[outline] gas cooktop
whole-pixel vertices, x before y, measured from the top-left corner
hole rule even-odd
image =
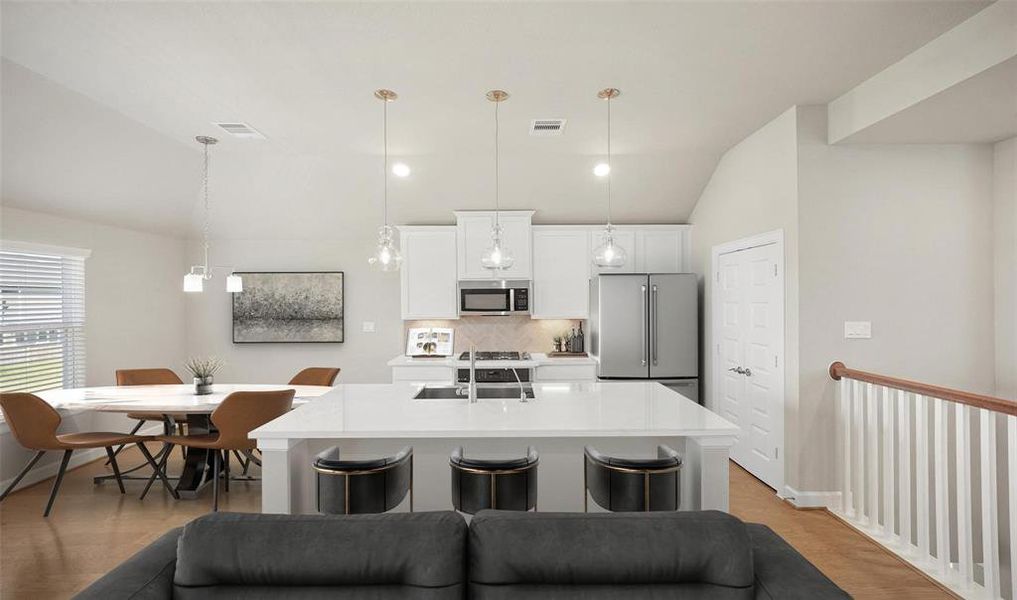
[[[530,360],[530,355],[526,352],[492,351],[477,351],[475,359],[484,361],[491,360]],[[469,352],[463,352],[460,356],[460,360],[469,360],[470,357]]]

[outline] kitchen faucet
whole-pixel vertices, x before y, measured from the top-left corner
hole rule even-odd
[[[512,368],[511,370],[516,380],[519,387],[520,395],[520,402],[528,402],[528,398],[516,368]]]
[[[476,368],[476,345],[471,344],[469,352],[470,354],[470,359],[468,391],[468,403],[477,403],[478,400],[477,395]]]

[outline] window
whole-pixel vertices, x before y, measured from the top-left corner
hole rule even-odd
[[[84,264],[88,251],[5,242],[0,247],[0,391],[32,392],[63,387],[79,387],[85,384],[85,297]]]

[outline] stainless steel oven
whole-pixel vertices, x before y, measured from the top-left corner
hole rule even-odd
[[[459,281],[459,311],[461,315],[526,315],[530,313],[529,293],[530,289],[530,282],[521,280],[493,280],[489,281]]]

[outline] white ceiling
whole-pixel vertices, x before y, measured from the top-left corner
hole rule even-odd
[[[3,202],[16,206],[175,234],[193,233],[198,228],[199,134],[215,134],[211,121],[245,120],[268,136],[264,141],[225,140],[213,150],[214,227],[218,235],[240,238],[284,238],[344,235],[344,228],[380,220],[381,170],[381,105],[371,94],[379,86],[397,90],[401,98],[390,106],[390,153],[415,169],[411,178],[391,181],[392,220],[399,223],[448,223],[453,209],[488,208],[493,203],[492,110],[483,93],[498,86],[513,95],[502,107],[502,208],[536,208],[538,222],[598,222],[604,218],[604,184],[589,172],[604,152],[605,113],[595,91],[610,84],[624,93],[613,103],[615,222],[674,222],[686,219],[722,152],[791,105],[826,103],[984,7],[986,2],[904,1],[785,2],[349,3],[3,3]],[[560,138],[531,138],[526,134],[530,119],[567,117],[566,134]]]
[[[1017,135],[1017,58],[1011,58],[919,103],[898,112],[843,140],[849,143],[992,143]]]

